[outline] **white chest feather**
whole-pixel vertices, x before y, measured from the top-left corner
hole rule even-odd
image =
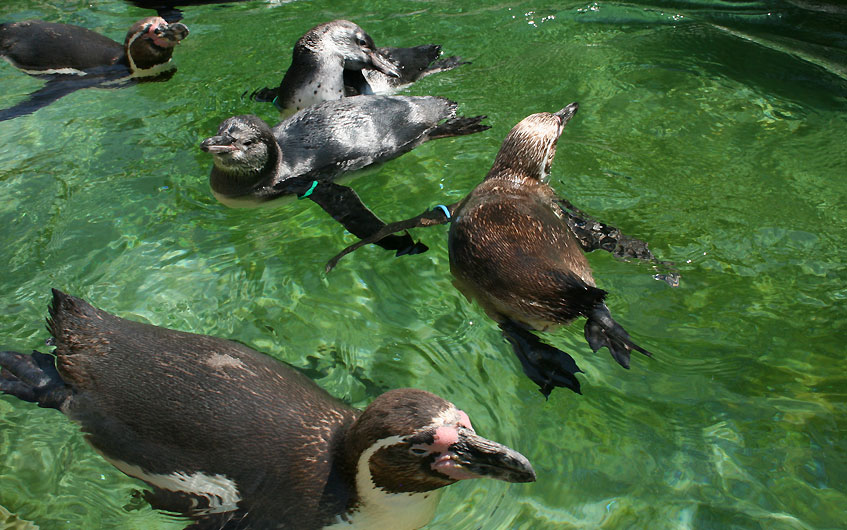
[[[206,498],[208,502],[208,508],[198,509],[193,513],[198,514],[221,513],[239,509],[237,505],[241,499],[236,484],[228,478],[222,475],[209,476],[199,472],[191,474],[176,472],[169,475],[148,473],[138,466],[107,457],[101,453],[104,458],[118,469],[128,475],[142,480],[156,487],[166,490],[185,493]]]
[[[415,530],[428,524],[434,516],[440,497],[441,491],[437,490],[420,493],[389,493],[376,487],[372,479],[368,463],[371,456],[380,448],[398,443],[402,437],[394,436],[379,441],[362,454],[358,463],[356,481],[360,504],[356,512],[337,518],[335,523],[323,528],[335,530]]]

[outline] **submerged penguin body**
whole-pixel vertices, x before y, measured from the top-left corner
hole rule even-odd
[[[314,530],[340,524],[347,528],[416,528],[430,521],[438,500],[437,490],[461,479],[487,477],[516,482],[535,480],[530,463],[520,454],[475,434],[466,414],[444,399],[421,390],[399,389],[380,395],[363,413],[330,396],[297,370],[237,343],[208,336],[185,333],[122,319],[55,290],[48,323],[56,347],[55,354],[0,352],[0,391],[60,411],[79,424],[92,446],[122,472],[146,482],[154,490],[144,495],[154,507],[189,517],[205,528],[276,528]]]

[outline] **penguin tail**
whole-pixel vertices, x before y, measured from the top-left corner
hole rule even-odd
[[[0,351],[0,392],[14,396],[22,400],[35,403],[44,408],[53,408],[60,410],[72,394],[72,390],[66,384],[56,369],[54,356],[34,351],[30,354],[23,354],[11,351]]]
[[[594,352],[603,347],[607,347],[613,357],[623,368],[630,369],[630,352],[634,350],[652,358],[652,353],[632,342],[628,333],[612,317],[607,307],[603,302],[594,306],[589,314],[584,329],[585,338]]]
[[[429,132],[429,139],[434,139],[458,136],[473,134],[487,130],[490,126],[480,122],[488,117],[482,114],[481,116],[469,117],[460,116],[448,120],[438,125]]]
[[[525,374],[535,383],[539,386],[539,390],[546,399],[555,387],[567,388],[581,395],[580,384],[575,374],[581,372],[574,359],[567,353],[543,342],[531,332],[513,321],[508,320],[499,324],[500,329],[507,340],[512,346]]]

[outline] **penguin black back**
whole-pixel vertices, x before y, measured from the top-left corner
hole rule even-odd
[[[48,324],[56,349],[54,355],[0,351],[0,391],[60,411],[79,424],[92,446],[117,469],[154,487],[144,497],[156,508],[190,517],[204,528],[279,528],[314,530],[337,523],[344,527],[377,529],[418,528],[430,520],[439,499],[430,492],[461,479],[488,477],[514,482],[534,481],[535,476],[528,461],[517,452],[475,434],[466,415],[446,400],[420,390],[400,389],[381,395],[362,413],[330,396],[297,370],[242,345],[222,339],[161,328],[116,317],[55,289]],[[375,470],[391,480],[379,487],[374,485]]]

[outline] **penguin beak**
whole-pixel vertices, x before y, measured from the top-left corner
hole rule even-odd
[[[400,73],[399,66],[386,56],[374,49],[368,52],[368,56],[374,68],[379,71],[389,76],[397,78],[400,77]]]
[[[489,478],[509,482],[519,483],[532,482],[536,481],[536,475],[528,459],[521,454],[499,443],[483,438],[470,429],[458,428],[459,440],[450,446],[449,450],[441,454],[432,465],[433,469],[457,480],[475,478]]]
[[[205,152],[213,154],[231,152],[237,149],[233,143],[234,139],[228,135],[221,135],[215,136],[206,139],[200,144],[200,148]]]
[[[563,128],[576,113],[579,107],[578,102],[573,102],[560,110],[552,114],[561,119],[561,127]]]
[[[180,43],[180,41],[186,38],[189,33],[188,27],[181,23],[175,23],[171,24],[166,24],[156,27],[153,31],[157,38],[157,44],[164,47],[175,46]]]

